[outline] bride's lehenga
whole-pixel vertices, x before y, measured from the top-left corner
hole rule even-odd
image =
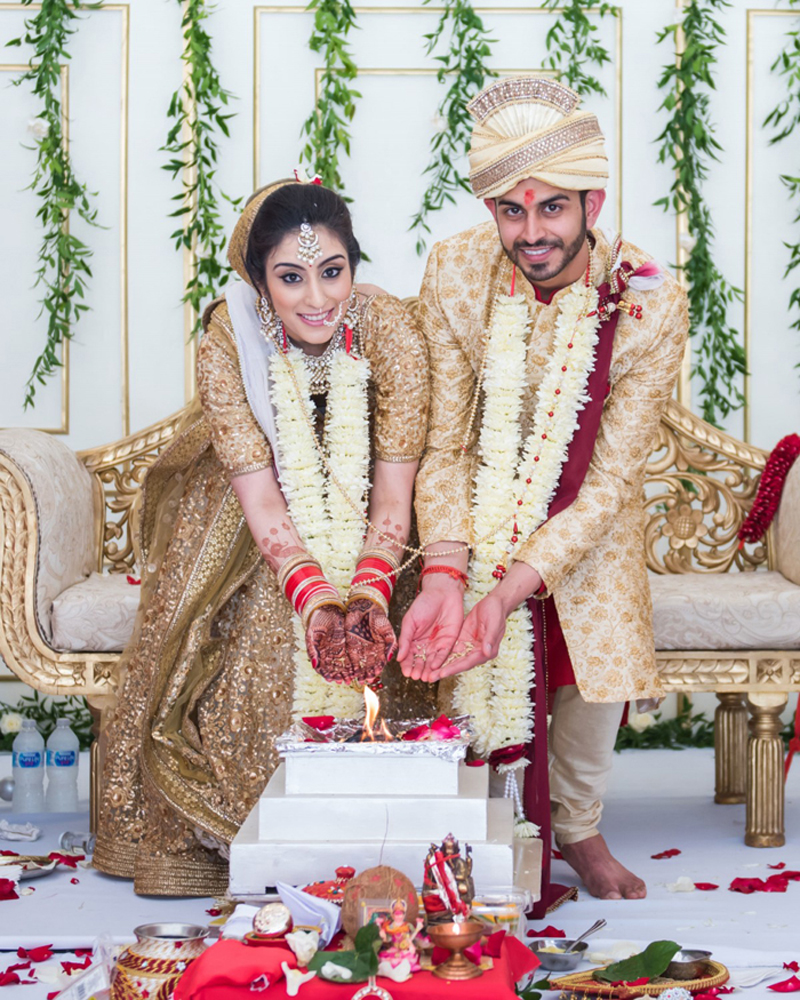
[[[293,612],[252,539],[229,477],[271,466],[271,449],[247,402],[227,305],[221,301],[210,312],[198,353],[199,396],[172,444],[162,453],[145,478],[141,507],[142,599],[134,636],[124,655],[118,706],[102,737],[105,760],[94,866],[104,872],[133,879],[136,893],[162,895],[216,895],[227,889],[226,848],[257,800],[277,763],[272,741],[290,722],[293,688]],[[382,294],[365,302],[360,325],[360,349],[371,365],[371,430],[374,456],[387,461],[408,462],[420,458],[425,440],[428,398],[427,354],[421,337],[399,300]],[[394,663],[384,673],[388,714],[427,715],[436,709],[432,687],[405,681]],[[394,626],[413,596],[413,573],[402,576],[391,607]]]

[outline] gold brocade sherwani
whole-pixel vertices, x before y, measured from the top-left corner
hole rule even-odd
[[[610,385],[588,474],[573,504],[540,527],[523,545],[516,556],[537,570],[554,598],[581,694],[588,702],[616,702],[662,695],[656,670],[651,601],[644,556],[644,517],[641,503],[646,463],[664,407],[673,390],[683,357],[688,330],[687,296],[676,280],[668,274],[659,288],[627,294],[643,307],[640,321],[622,312],[616,329],[609,379]],[[494,222],[487,222],[436,245],[430,255],[421,293],[419,319],[429,349],[431,369],[431,411],[427,444],[416,485],[416,509],[421,542],[472,541],[470,508],[477,457],[480,408],[465,455],[462,451],[493,303],[499,291],[508,293],[512,268],[502,248]],[[547,304],[538,301],[533,288],[518,271],[516,287],[528,300],[531,328],[527,366],[528,391],[523,402],[523,435],[531,428],[538,392],[551,349],[563,289]],[[604,282],[610,246],[600,232],[592,233],[596,283]],[[650,257],[624,241],[620,259],[640,268]]]
[[[290,721],[293,690],[293,612],[251,537],[229,478],[271,466],[270,446],[248,405],[227,307],[223,301],[211,311],[198,352],[199,396],[175,438],[149,471],[143,487],[140,526],[142,596],[134,635],[124,655],[118,706],[103,734],[105,757],[95,868],[133,880],[137,894],[215,896],[227,890],[227,864],[221,855],[256,802],[278,761],[272,743]],[[374,456],[399,463],[418,459],[423,450],[429,398],[427,352],[419,332],[399,301],[385,294],[366,300],[359,330],[359,349],[371,363],[370,408]],[[386,669],[386,698],[391,714],[431,715],[435,693],[403,679],[395,663]],[[407,573],[395,592],[391,613],[395,624],[413,597],[415,579]]]

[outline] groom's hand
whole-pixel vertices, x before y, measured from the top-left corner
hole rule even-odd
[[[404,676],[415,680],[432,681],[438,680],[440,668],[450,654],[461,630],[464,621],[463,604],[463,587],[459,582],[444,575],[426,578],[422,592],[418,595],[403,619],[397,656]]]
[[[491,592],[473,607],[465,619],[451,653],[446,659],[438,673],[439,680],[468,670],[483,663],[491,661],[498,655],[501,642],[505,632],[507,612],[504,602],[495,592]]]

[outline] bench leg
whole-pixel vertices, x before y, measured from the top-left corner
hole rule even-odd
[[[715,802],[722,804],[742,804],[746,799],[747,749],[747,710],[741,693],[717,693],[719,704],[716,710],[714,720],[715,760]]]
[[[782,847],[785,843],[784,808],[784,747],[781,735],[782,725],[780,715],[787,702],[787,693],[752,692],[748,696],[748,704],[751,714],[749,725],[750,734],[747,757],[747,783],[745,844],[752,847]]]

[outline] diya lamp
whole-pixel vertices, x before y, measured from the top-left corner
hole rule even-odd
[[[464,920],[443,924],[431,924],[428,928],[428,934],[435,945],[449,950],[452,954],[448,960],[432,969],[433,975],[447,980],[468,980],[482,975],[482,970],[479,965],[473,964],[462,952],[479,941],[485,930],[484,925],[478,921]]]

